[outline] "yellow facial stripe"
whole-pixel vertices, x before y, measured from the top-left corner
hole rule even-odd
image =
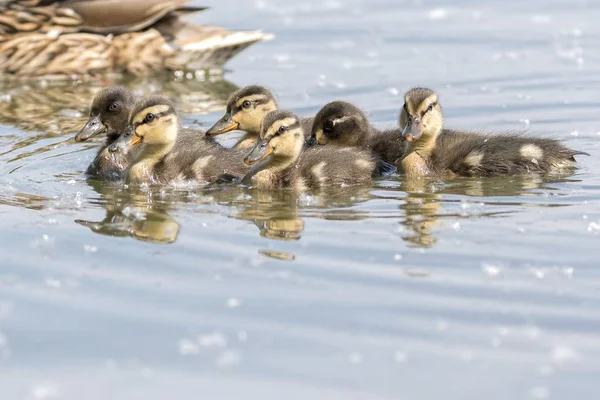
[[[242,106],[242,104],[246,101],[254,102],[255,101],[268,101],[269,97],[263,94],[254,94],[256,95],[245,96],[237,100],[235,104],[237,108],[243,107]]]
[[[417,110],[417,114],[422,114],[428,108],[430,104],[434,104],[438,102],[438,98],[436,94],[432,94],[423,101],[419,106]]]
[[[137,114],[135,116],[133,120],[133,124],[139,124],[143,121],[147,114],[151,113],[154,114],[159,114],[167,112],[170,108],[168,105],[157,105],[146,108]]]
[[[276,121],[260,136],[264,138],[264,139],[268,139],[275,135],[278,131],[280,127],[284,126],[288,127],[293,125],[298,124],[298,123],[297,119],[291,117],[287,117],[280,120]]]

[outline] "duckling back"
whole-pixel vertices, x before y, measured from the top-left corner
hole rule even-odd
[[[432,169],[440,173],[447,171],[463,176],[486,176],[505,175],[525,173],[555,173],[575,167],[575,155],[588,153],[571,150],[555,139],[526,137],[520,134],[500,134],[488,135],[444,130],[437,140],[435,149],[430,160]]]
[[[225,148],[213,139],[205,136],[204,132],[188,129],[180,129],[174,148],[156,167],[156,174],[162,182],[183,181],[192,180],[207,183],[214,183],[223,175],[241,177],[247,172],[248,168],[243,162],[244,152],[234,149]]]
[[[395,164],[403,157],[406,142],[402,138],[402,132],[398,129],[391,129],[379,130],[375,129],[368,137],[368,146],[381,160],[391,164]]]
[[[370,151],[353,148],[328,147],[315,147],[304,150],[299,159],[296,168],[297,178],[304,187],[314,189],[335,186],[341,186],[362,183],[370,181],[376,169],[376,160]]]

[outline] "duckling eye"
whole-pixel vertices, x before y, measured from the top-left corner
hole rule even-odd
[[[150,114],[147,114],[143,121],[144,123],[148,123],[152,122],[155,118],[155,115],[152,113],[148,113]]]
[[[432,103],[430,103],[427,109],[427,111],[432,111],[434,106],[434,104]]]
[[[113,103],[112,103],[109,108],[109,111],[113,111],[113,112],[117,110],[119,107],[119,103],[117,102]]]
[[[246,109],[250,108],[252,104],[252,102],[251,102],[247,100],[243,102],[242,105],[243,108]]]
[[[279,126],[278,133],[280,134],[284,133],[287,129],[287,127],[285,126],[281,126],[280,128]]]
[[[333,131],[334,125],[333,121],[326,121],[325,125],[324,126],[324,131],[329,132]]]

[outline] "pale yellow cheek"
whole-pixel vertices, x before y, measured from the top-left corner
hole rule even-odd
[[[324,145],[328,143],[328,139],[324,134],[323,130],[318,130],[316,133],[316,139],[319,144]]]
[[[141,125],[136,128],[135,132],[137,136],[143,137],[150,131],[150,127],[149,126],[145,124],[146,125]]]

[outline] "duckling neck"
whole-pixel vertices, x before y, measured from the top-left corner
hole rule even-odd
[[[234,148],[239,149],[251,149],[256,144],[259,134],[254,132],[247,132],[234,146]]]
[[[129,170],[128,177],[128,182],[136,182],[153,181],[155,180],[153,172],[155,166],[165,158],[170,153],[176,143],[172,142],[171,143],[158,145],[142,145],[144,146],[136,159],[132,164]]]
[[[422,176],[431,175],[432,172],[430,166],[430,162],[431,156],[435,148],[437,135],[425,137],[415,143],[408,142],[401,162],[401,166],[406,176]]]

